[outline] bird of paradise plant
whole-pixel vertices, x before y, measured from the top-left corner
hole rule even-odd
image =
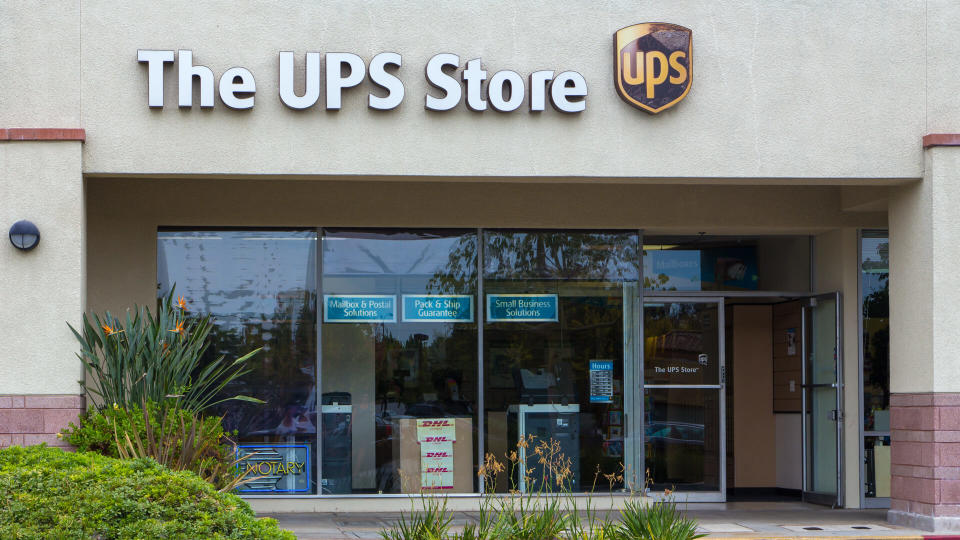
[[[198,413],[214,405],[229,400],[239,400],[262,403],[259,399],[241,395],[223,397],[222,393],[229,383],[248,372],[247,362],[259,349],[230,361],[223,356],[205,362],[212,324],[209,316],[193,316],[188,313],[187,303],[181,295],[176,301],[172,292],[161,300],[155,313],[146,307],[136,306],[128,312],[123,322],[108,312],[102,315],[94,313],[84,314],[80,330],[70,327],[81,346],[78,356],[83,363],[86,377],[81,383],[96,408],[102,409],[112,403],[128,409],[146,402],[162,404],[171,397],[177,397],[180,408]]]

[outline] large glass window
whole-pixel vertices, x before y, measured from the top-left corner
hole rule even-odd
[[[865,497],[890,497],[890,462],[889,361],[889,239],[887,231],[863,231],[861,238],[861,289],[862,311],[863,405],[864,416],[863,420],[865,463]]]
[[[625,462],[625,439],[624,388],[635,388],[624,380],[625,373],[633,373],[632,356],[624,349],[625,308],[635,298],[639,280],[639,239],[636,233],[614,232],[485,231],[483,291],[485,296],[484,359],[485,450],[502,461],[506,455],[518,460],[486,486],[502,492],[514,489],[524,491],[556,490],[589,491],[597,481],[605,490],[611,483],[597,473],[617,473]],[[620,479],[612,487],[623,486]]]
[[[810,236],[758,236],[754,237],[697,235],[693,236],[645,236],[643,251],[644,289],[654,291],[751,291],[756,290],[802,292],[810,289]]]
[[[237,432],[240,451],[254,454],[259,480],[243,487],[243,493],[308,494],[317,493],[316,442],[317,421],[316,380],[317,339],[316,318],[316,233],[312,231],[278,231],[162,231],[158,233],[158,292],[162,297],[175,287],[178,295],[183,295],[191,312],[213,316],[212,344],[206,352],[211,358],[221,355],[234,359],[258,347],[263,349],[247,363],[251,371],[226,389],[226,395],[244,394],[263,400],[263,404],[235,401],[224,402],[213,413],[223,416],[224,429]]]
[[[722,489],[721,300],[670,297],[666,291],[765,289],[802,291],[809,287],[809,239],[805,237],[657,237],[641,242],[640,233],[626,231],[477,230],[328,228],[307,230],[164,230],[158,233],[158,293],[165,296],[174,286],[196,313],[211,314],[216,322],[209,354],[236,357],[262,347],[250,363],[251,371],[227,390],[256,397],[266,403],[227,402],[218,409],[228,430],[238,430],[240,453],[251,453],[263,478],[241,490],[246,493],[279,494],[453,493],[641,488],[649,478],[654,487],[713,492]],[[887,442],[886,237],[864,235],[864,317],[865,417],[870,465],[880,472]],[[506,466],[498,473],[486,460],[489,455]],[[873,494],[884,489],[878,479]]]
[[[322,409],[323,493],[379,493],[472,492],[476,491],[476,437],[478,386],[476,309],[477,239],[476,231],[325,229],[322,238],[323,293],[322,362]]]

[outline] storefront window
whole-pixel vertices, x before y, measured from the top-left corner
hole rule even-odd
[[[810,240],[808,236],[771,236],[743,237],[698,235],[700,236],[645,236],[643,251],[644,289],[651,291],[741,291],[767,290],[801,292],[809,290],[810,284],[809,262]]]
[[[258,347],[263,349],[247,363],[251,371],[226,389],[225,395],[247,395],[263,400],[263,404],[229,401],[218,406],[213,414],[222,415],[225,431],[237,430],[240,452],[255,453],[251,461],[263,462],[258,480],[245,485],[240,492],[254,494],[311,494],[317,492],[316,443],[317,420],[316,369],[317,347],[316,316],[316,233],[312,231],[236,231],[162,231],[158,233],[158,293],[162,297],[175,287],[177,294],[185,297],[189,310],[194,313],[212,315],[214,324],[207,355],[237,358]]]
[[[624,345],[625,309],[635,297],[639,280],[638,258],[639,238],[635,233],[516,231],[485,231],[483,291],[485,296],[484,369],[485,452],[506,463],[506,472],[488,480],[486,488],[498,491],[584,491],[623,487],[623,478],[612,482],[601,474],[622,473],[629,463],[625,449],[624,388],[636,387],[624,380],[625,373],[632,373],[632,357]]]
[[[326,494],[371,493],[472,492],[476,491],[477,362],[476,231],[325,229],[322,238],[323,291],[322,364],[322,491]]]
[[[889,395],[889,239],[887,231],[864,231],[861,240],[861,267],[863,386],[863,423],[866,465],[865,496],[870,497],[888,497],[890,472],[889,435],[890,428]]]
[[[647,487],[707,492],[722,491],[722,300],[649,291],[699,290],[679,283],[685,279],[702,288],[752,288],[774,283],[789,289],[792,268],[809,269],[809,243],[806,237],[738,239],[701,238],[686,246],[678,237],[653,239],[642,250],[639,233],[626,231],[565,231],[324,228],[312,230],[164,230],[158,234],[158,290],[164,296],[175,286],[195,312],[213,315],[216,327],[209,353],[235,357],[262,346],[248,373],[228,391],[257,397],[266,403],[227,402],[217,410],[228,430],[238,430],[240,450],[266,462],[292,463],[241,490],[252,494],[389,494],[621,490]],[[889,477],[888,445],[886,370],[886,268],[886,237],[864,235],[865,404],[880,403],[866,414],[870,495],[883,493],[882,475]],[[716,275],[739,280],[740,286],[715,280]],[[778,264],[776,254],[799,256]]]

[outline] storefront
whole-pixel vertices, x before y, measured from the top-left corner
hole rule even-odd
[[[82,408],[73,338],[65,324],[87,310],[120,312],[176,290],[196,312],[215,316],[212,351],[233,357],[263,347],[235,389],[266,402],[226,405],[219,411],[266,478],[244,489],[256,508],[280,511],[407,507],[409,494],[448,494],[461,505],[475,504],[478,493],[555,489],[605,493],[670,488],[686,501],[795,500],[852,508],[891,507],[891,520],[944,530],[957,524],[960,501],[951,499],[960,368],[952,355],[950,261],[955,260],[957,143],[960,120],[952,23],[960,23],[960,10],[946,2],[884,4],[866,11],[857,5],[746,2],[722,9],[712,3],[633,5],[386,5],[349,2],[291,6],[98,4],[76,1],[69,8],[16,4],[0,26],[1,40],[22,43],[0,66],[4,79],[23,81],[0,96],[2,222],[31,221],[43,239],[34,250],[0,249],[1,340],[9,345],[0,386],[0,445],[46,442]],[[507,471],[492,478],[487,455],[507,463]],[[556,468],[538,462],[544,451],[561,457]],[[511,453],[532,472],[509,472]]]

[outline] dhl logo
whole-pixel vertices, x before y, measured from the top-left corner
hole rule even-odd
[[[431,458],[450,457],[449,453],[443,452],[427,452],[425,457]]]
[[[692,73],[691,55],[692,31],[682,26],[666,23],[643,23],[621,29],[614,35],[615,70],[615,81],[618,94],[628,103],[649,113],[656,114],[673,106],[684,98],[690,90]]]
[[[421,427],[448,427],[453,425],[453,422],[449,420],[425,420],[421,422]]]
[[[443,436],[429,436],[424,439],[425,442],[449,442],[452,440],[447,437]]]
[[[427,468],[424,472],[429,473],[442,473],[451,472],[450,468],[444,467],[429,467],[431,468]]]

